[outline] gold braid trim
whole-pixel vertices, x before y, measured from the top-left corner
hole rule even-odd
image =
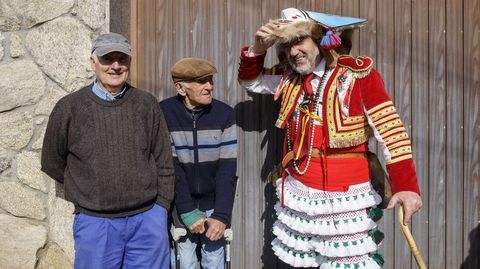
[[[287,117],[292,109],[295,109],[296,105],[296,101],[298,96],[301,92],[301,80],[298,76],[290,80],[288,80],[282,87],[283,96],[282,101],[280,112],[275,125],[278,128],[282,128],[284,124],[287,119]]]
[[[359,79],[364,78],[369,74],[373,66],[373,62],[372,58],[359,56],[355,57],[350,55],[343,55],[339,57],[337,61],[338,65],[349,69],[353,72],[354,77]]]

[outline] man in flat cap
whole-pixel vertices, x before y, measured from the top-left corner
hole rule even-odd
[[[131,60],[131,48],[126,38],[116,33],[101,34],[94,42],[90,59],[91,67],[96,76],[93,83],[59,100],[50,115],[43,144],[41,163],[43,171],[63,186],[66,199],[75,205],[75,214],[73,232],[75,243],[75,260],[74,265],[76,269],[111,268],[147,268],[164,269],[169,268],[169,245],[167,221],[174,190],[174,170],[168,131],[164,117],[156,99],[148,93],[135,88],[126,83],[128,77]]]
[[[228,105],[213,98],[213,76],[217,71],[214,65],[207,60],[195,58],[184,58],[175,63],[171,70],[172,78],[178,94],[161,102],[161,107],[164,112],[171,138],[176,179],[175,196],[175,206],[182,224],[188,229],[187,235],[180,239],[178,250],[180,269],[195,269],[197,259],[195,251],[197,244],[201,244],[201,264],[204,269],[217,269],[224,268],[224,241],[223,237],[226,225],[230,222],[233,200],[232,194],[233,190],[232,180],[236,174],[237,140],[234,110]]]
[[[313,267],[325,269],[342,268],[381,268],[384,259],[377,252],[378,244],[384,236],[377,228],[377,222],[381,215],[381,210],[376,207],[382,200],[370,183],[370,170],[367,155],[369,138],[376,138],[384,155],[393,195],[388,206],[390,208],[399,203],[404,205],[406,222],[422,205],[413,159],[410,140],[392,102],[387,94],[380,74],[373,67],[373,60],[367,57],[353,57],[348,55],[350,48],[351,28],[367,20],[306,11],[290,8],[283,11],[283,18],[263,25],[255,32],[255,44],[242,50],[238,77],[241,85],[251,92],[274,95],[275,99],[282,97],[281,107],[276,126],[285,130],[284,150],[282,164],[282,177],[276,182],[278,200],[275,208],[277,219],[272,228],[276,237],[272,242],[273,250],[280,260],[294,267]],[[285,69],[267,73],[262,73],[266,51],[276,43],[279,52],[285,56]],[[346,30],[340,37],[334,33]]]

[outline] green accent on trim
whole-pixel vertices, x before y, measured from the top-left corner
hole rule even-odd
[[[370,233],[370,235],[375,243],[378,244],[384,239],[384,233],[378,230],[371,230]]]
[[[383,256],[377,253],[373,254],[371,257],[381,268],[384,264],[384,261]]]
[[[375,221],[375,222],[382,218],[383,216],[383,211],[381,209],[377,208],[369,208],[368,211],[368,217]]]
[[[186,213],[180,214],[180,217],[185,226],[188,228],[194,224],[194,223],[203,218],[207,218],[206,217],[205,213],[199,210],[200,209],[196,209],[192,211]]]

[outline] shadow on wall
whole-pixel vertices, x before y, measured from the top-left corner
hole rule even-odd
[[[277,200],[274,187],[271,182],[271,173],[276,165],[281,162],[283,138],[283,132],[274,126],[280,107],[280,101],[274,102],[272,95],[266,95],[247,93],[252,99],[237,104],[234,109],[236,111],[237,125],[245,132],[266,132],[262,139],[259,151],[266,150],[265,158],[262,160],[257,160],[253,158],[246,160],[252,162],[257,161],[263,163],[261,170],[261,181],[265,183],[264,192],[265,204],[264,206],[265,210],[260,218],[264,222],[263,240],[263,248],[261,257],[264,269],[281,268],[278,261],[271,248],[271,241],[273,240],[272,227],[275,220],[274,207]]]
[[[469,233],[469,245],[470,243],[469,253],[465,260],[462,264],[460,268],[463,269],[476,269],[480,268],[480,225],[479,225]]]

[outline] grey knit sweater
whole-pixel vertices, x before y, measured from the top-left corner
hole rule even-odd
[[[73,203],[77,211],[96,216],[116,217],[133,215],[147,210],[157,203],[168,210],[174,194],[174,171],[168,130],[161,110],[155,98],[150,94],[129,86],[123,98],[115,101],[105,101],[94,94],[90,85],[59,100],[50,115],[43,145],[41,162],[43,171],[58,182],[64,184],[65,198]]]

